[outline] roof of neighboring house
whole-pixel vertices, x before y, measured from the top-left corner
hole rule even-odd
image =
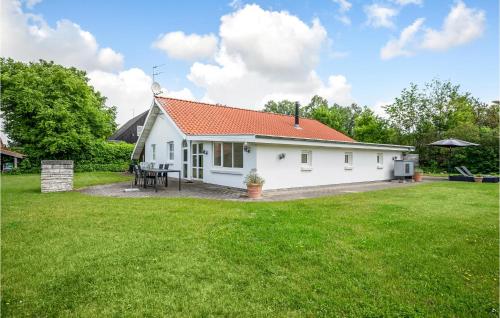
[[[121,126],[113,135],[108,138],[108,140],[120,141],[124,141],[130,143],[135,143],[138,138],[137,130],[137,126],[143,126],[147,116],[149,110],[134,117]]]
[[[311,119],[301,118],[299,123],[300,129],[294,127],[295,122],[293,116],[258,111],[204,103],[163,97],[156,97],[157,101],[169,115],[182,132],[188,135],[261,135],[280,137],[287,137],[322,140],[350,142],[354,142],[353,139],[315,120]]]
[[[3,144],[2,140],[0,140],[0,153],[3,155],[19,158],[24,158],[25,156],[25,155],[18,152],[13,151],[9,149]]]

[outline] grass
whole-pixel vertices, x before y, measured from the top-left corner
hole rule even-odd
[[[2,176],[2,269],[2,315],[7,316],[67,316],[90,317],[122,316],[383,316],[428,317],[498,317],[498,272],[499,268],[498,185],[442,182],[395,189],[289,202],[229,202],[205,200],[153,198],[134,199],[93,197],[75,192],[48,194],[39,194],[39,176]],[[125,180],[125,176],[109,173],[76,174],[75,186]]]

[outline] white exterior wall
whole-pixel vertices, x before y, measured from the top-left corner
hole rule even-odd
[[[159,114],[154,123],[145,143],[145,162],[153,162],[157,165],[166,163],[170,164],[169,169],[182,170],[182,144],[183,137],[171,121],[163,114]],[[169,141],[174,141],[174,161],[169,160],[167,145]],[[151,144],[156,144],[156,160],[153,160],[152,148]],[[168,176],[177,177],[177,175],[172,173]]]
[[[271,144],[257,144],[257,171],[265,180],[264,189],[273,189],[312,186],[335,184],[372,181],[387,180],[392,179],[393,167],[393,157],[401,158],[403,152],[392,150],[375,150],[317,147],[313,147]],[[301,155],[303,150],[312,151],[312,165],[310,171],[302,170]],[[344,157],[345,152],[353,152],[353,164],[351,170],[345,170]],[[377,153],[383,153],[383,165],[382,169],[377,168]],[[277,155],[284,152],[285,158],[280,160]]]
[[[245,177],[250,171],[256,167],[256,148],[254,144],[247,144],[250,148],[250,153],[243,151],[243,168],[231,168],[217,167],[213,166],[213,142],[204,142],[204,149],[208,150],[208,154],[204,156],[205,161],[204,164],[204,173],[205,173],[203,181],[207,183],[215,184],[239,188],[246,188],[246,186],[243,182]]]

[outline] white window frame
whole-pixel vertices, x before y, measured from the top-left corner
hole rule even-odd
[[[344,169],[347,170],[352,170],[353,168],[353,152],[345,152],[344,155]],[[346,156],[347,158],[347,163],[346,160]]]
[[[152,161],[156,161],[156,144],[151,144],[152,152]]]
[[[169,161],[172,162],[175,160],[175,150],[174,141],[171,141],[167,142],[167,152]]]
[[[214,168],[231,169],[243,169],[244,165],[244,150],[242,146],[242,157],[243,163],[242,167],[235,167],[234,164],[234,144],[242,144],[243,146],[243,143],[235,142],[213,142],[212,145],[212,165]],[[224,164],[224,144],[231,144],[231,167],[225,167]],[[217,143],[221,145],[220,150],[220,165],[216,165],[215,162],[215,157],[216,153],[215,149]]]
[[[310,150],[302,150],[300,154],[300,158],[301,170],[304,171],[308,171],[312,170],[312,151]],[[304,156],[305,154],[307,159],[305,163],[302,162],[302,160],[303,154]]]
[[[379,169],[383,169],[383,162],[384,158],[383,157],[383,153],[377,153],[377,168]]]

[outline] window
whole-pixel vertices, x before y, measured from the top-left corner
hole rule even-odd
[[[383,168],[383,153],[377,153],[377,168]]]
[[[351,152],[346,152],[344,157],[345,169],[352,169],[353,161],[353,153]]]
[[[215,143],[214,146],[214,161],[213,165],[216,166],[221,166],[222,164],[221,151],[222,147],[222,143]]]
[[[312,164],[312,152],[310,151],[302,151],[301,156],[301,164],[304,166],[311,166]]]
[[[218,167],[235,168],[243,168],[243,143],[226,143],[218,142],[214,143],[213,150],[213,165]]]
[[[175,142],[171,141],[167,143],[167,148],[168,156],[169,160],[173,161],[174,159],[174,143]]]
[[[156,159],[156,144],[151,144],[152,152],[152,161],[155,161]]]

